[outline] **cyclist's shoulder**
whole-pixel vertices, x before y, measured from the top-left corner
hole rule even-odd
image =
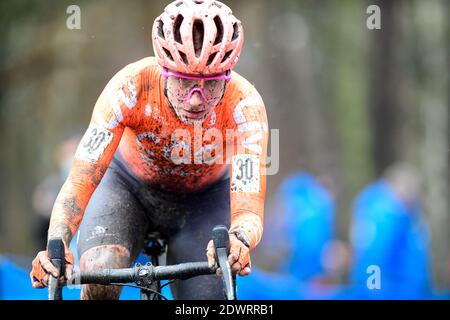
[[[233,70],[232,75],[231,88],[233,92],[233,96],[235,96],[239,102],[243,103],[247,103],[254,104],[264,107],[264,103],[262,98],[260,94],[253,83],[252,83],[243,76]]]
[[[96,104],[96,109],[103,109],[117,106],[116,102],[119,103],[125,103],[130,110],[133,109],[144,95],[142,93],[152,91],[152,88],[159,88],[156,84],[160,76],[160,71],[157,67],[157,62],[155,57],[146,57],[128,64],[115,73],[104,88]]]
[[[152,57],[146,57],[128,64],[121,69],[110,79],[103,92],[107,97],[116,96],[118,91],[121,96],[124,94],[130,97],[132,101],[137,101],[140,97],[142,91],[151,91],[151,88],[158,88],[156,84],[159,80],[160,76],[160,71],[157,64],[156,58]]]
[[[157,61],[155,57],[146,57],[128,64],[125,66],[114,75],[113,79],[115,79],[118,81],[122,80],[126,80],[136,78],[144,75],[149,77],[151,74],[155,74],[159,73]]]
[[[225,119],[229,120],[232,125],[238,125],[246,122],[261,123],[263,128],[267,128],[268,121],[264,102],[258,91],[253,84],[244,77],[233,71],[231,80],[224,97],[226,114]]]

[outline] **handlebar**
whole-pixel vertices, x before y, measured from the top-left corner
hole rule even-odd
[[[77,272],[73,274],[72,283],[81,284],[96,284],[107,285],[117,283],[126,283],[135,282],[139,284],[145,284],[160,280],[166,280],[177,279],[184,280],[196,276],[213,274],[217,271],[215,267],[208,267],[208,262],[191,262],[168,266],[154,266],[150,264],[142,266],[138,264],[134,268],[114,269],[106,269],[89,271]]]
[[[125,283],[134,282],[136,279],[136,270],[133,268],[125,268],[123,269],[105,269],[89,271],[85,272],[73,273],[73,278],[74,282],[78,282],[80,284],[96,284],[107,285],[113,283]]]
[[[190,263],[185,263],[176,265],[166,266],[159,266],[155,267],[155,280],[181,279],[182,280],[190,278],[194,276],[201,275],[215,274],[217,268],[213,267],[209,267],[207,262],[192,262]]]
[[[176,279],[183,280],[197,276],[215,274],[218,267],[209,267],[207,262],[190,262],[181,264],[166,266],[154,266],[150,263],[143,266],[139,264],[132,268],[95,270],[86,272],[75,272],[72,276],[71,282],[63,285],[94,284],[106,285],[117,284],[123,284],[134,282],[138,285],[148,286],[155,281]],[[230,248],[228,230],[225,226],[219,225],[213,229],[212,236],[215,247],[218,265],[222,270],[225,294],[228,300],[236,300],[235,283],[235,278],[231,272],[231,268],[228,262],[228,256]],[[64,245],[61,239],[50,239],[48,243],[48,250],[51,261],[61,273],[64,269]],[[51,277],[49,283],[49,300],[62,300],[61,288],[58,284],[58,279]]]

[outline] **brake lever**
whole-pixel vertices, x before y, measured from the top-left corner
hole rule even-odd
[[[226,295],[228,300],[235,300],[234,281],[232,275],[231,268],[228,262],[228,256],[230,249],[230,244],[228,230],[225,226],[221,225],[217,225],[212,231],[213,235],[213,241],[215,248],[217,260],[220,268],[221,268],[223,277],[224,285],[226,291]]]
[[[55,238],[49,240],[47,245],[47,249],[49,257],[51,262],[55,267],[58,271],[60,275],[62,274],[64,267],[65,249],[64,244],[61,238]],[[48,290],[48,300],[62,300],[62,289],[58,283],[58,278],[54,277],[55,276],[50,275],[49,279]]]

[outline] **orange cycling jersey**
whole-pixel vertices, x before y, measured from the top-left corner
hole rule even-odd
[[[254,248],[260,240],[262,234],[265,191],[265,166],[268,132],[267,118],[263,102],[253,85],[235,72],[227,86],[222,99],[205,120],[199,123],[187,124],[179,119],[170,105],[164,93],[164,82],[161,69],[154,57],[148,57],[126,66],[113,77],[101,94],[95,106],[89,127],[78,147],[71,171],[56,200],[52,215],[52,222],[63,222],[69,225],[73,234],[78,229],[85,209],[92,194],[100,182],[117,148],[131,172],[144,183],[155,184],[164,189],[177,192],[196,192],[217,181],[225,174],[230,163],[230,186],[231,228],[242,228],[250,240],[250,249]],[[64,215],[57,214],[64,211]]]

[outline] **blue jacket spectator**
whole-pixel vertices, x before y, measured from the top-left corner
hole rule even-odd
[[[396,166],[388,171],[385,177],[367,186],[357,198],[354,204],[354,211],[351,240],[353,249],[353,260],[350,279],[355,286],[355,298],[412,299],[430,298],[431,283],[430,256],[430,242],[428,226],[424,218],[418,199],[418,182],[411,170],[407,170],[403,167]],[[367,280],[371,275],[367,270],[369,266],[378,266],[380,271],[380,289],[368,289]]]

